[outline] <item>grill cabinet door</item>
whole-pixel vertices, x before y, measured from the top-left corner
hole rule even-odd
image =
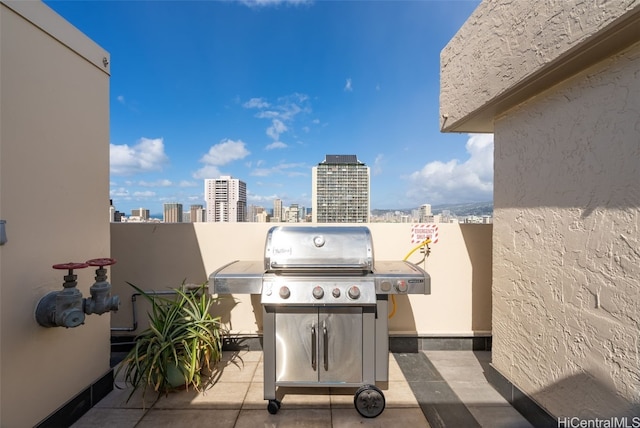
[[[276,382],[319,383],[333,384],[354,383],[361,383],[363,379],[363,311],[361,307],[340,307],[326,308],[308,307],[306,308],[278,308],[275,315]]]
[[[318,310],[314,307],[308,308],[278,308],[275,315],[276,382],[318,382],[318,351],[317,347],[318,341]]]
[[[363,313],[361,307],[342,307],[338,308],[323,308],[319,310],[318,360],[319,382],[324,383],[361,383],[363,378]]]

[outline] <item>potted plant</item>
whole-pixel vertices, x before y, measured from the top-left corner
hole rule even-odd
[[[140,387],[152,386],[154,390],[160,394],[176,389],[193,387],[197,390],[201,389],[204,380],[221,357],[222,339],[220,318],[210,315],[210,309],[215,299],[208,294],[206,284],[190,289],[183,283],[180,288],[175,289],[175,298],[148,293],[133,284],[127,283],[150,302],[149,327],[137,336],[135,344],[116,372],[124,371],[125,383],[134,387],[129,397]]]

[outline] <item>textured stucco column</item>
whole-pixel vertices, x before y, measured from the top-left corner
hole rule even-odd
[[[573,0],[562,1],[550,0],[522,1],[500,0],[484,0],[441,53],[440,119],[443,132],[492,132],[494,118],[509,108],[527,99],[624,48],[638,39],[638,16],[640,12],[640,0],[581,1]]]
[[[505,376],[556,416],[607,417],[640,414],[640,283],[640,88],[638,72],[640,68],[640,48],[639,44],[628,51],[566,82],[560,86],[509,112],[495,122],[495,194],[493,302],[493,364]]]
[[[493,366],[518,388],[556,417],[604,418],[640,414],[640,83],[640,1],[605,2],[549,1],[534,2],[484,1],[441,53],[441,124],[446,132],[494,132],[493,320]]]

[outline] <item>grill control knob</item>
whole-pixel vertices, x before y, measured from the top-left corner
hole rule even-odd
[[[290,297],[290,291],[288,287],[286,286],[282,286],[279,291],[279,295],[282,299],[286,299]]]
[[[354,300],[358,299],[359,298],[361,294],[360,290],[357,286],[353,285],[355,286],[351,286],[348,291],[348,297]]]
[[[396,292],[403,293],[407,292],[408,288],[407,283],[403,280],[398,280],[395,285]]]
[[[387,280],[383,280],[381,284],[381,290],[385,292],[389,292],[391,289],[391,282]]]
[[[322,287],[318,286],[315,286],[312,292],[315,299],[321,299],[324,295],[324,291]]]
[[[341,294],[341,292],[339,288],[335,288],[332,290],[332,294],[334,298],[339,298]]]

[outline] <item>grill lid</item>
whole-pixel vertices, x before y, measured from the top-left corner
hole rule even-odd
[[[265,250],[265,270],[272,272],[284,273],[305,272],[327,273],[336,272],[348,272],[369,273],[373,271],[373,247],[371,233],[367,227],[338,227],[278,226],[270,229],[267,235]]]

